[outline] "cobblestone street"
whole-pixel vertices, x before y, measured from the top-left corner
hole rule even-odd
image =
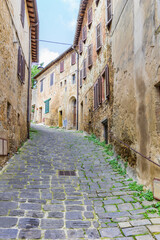
[[[141,203],[134,198],[133,193],[128,187],[129,181],[124,177],[115,172],[109,164],[110,159],[106,160],[106,156],[102,147],[98,146],[91,142],[80,133],[56,129],[53,129],[34,125],[39,132],[22,147],[21,151],[12,158],[1,173],[0,178],[0,239],[96,239],[143,240],[160,239],[160,218],[158,214],[148,214],[149,218],[145,218],[144,213],[147,211],[142,207]],[[59,170],[76,171],[76,176],[59,176]],[[144,201],[142,205],[148,205],[150,202]]]

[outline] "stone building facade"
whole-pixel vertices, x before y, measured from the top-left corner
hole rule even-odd
[[[49,64],[39,73],[34,77],[37,81],[37,94],[35,106],[34,118],[35,122],[40,123],[44,123],[45,125],[63,127],[69,129],[76,128],[76,108],[77,102],[76,104],[77,95],[77,58],[76,53],[71,46],[67,51],[66,51],[60,56]]]
[[[30,66],[32,61],[37,62],[38,60],[38,42],[33,39],[38,39],[38,16],[36,2],[35,0],[30,1],[28,0],[0,0],[0,87],[0,158],[0,166],[2,166],[7,160],[18,148],[26,139],[28,134],[30,112],[29,109],[31,94],[30,87]]]
[[[80,73],[79,96],[79,129],[84,130],[90,133],[93,133],[103,141],[104,139],[108,144],[109,138],[108,132],[110,131],[112,124],[112,117],[113,95],[113,77],[112,56],[111,51],[110,40],[108,36],[108,27],[110,27],[110,23],[106,14],[106,1],[100,1],[90,0],[88,1],[82,1],[79,12],[76,32],[74,42],[74,44],[79,52],[79,69]]]

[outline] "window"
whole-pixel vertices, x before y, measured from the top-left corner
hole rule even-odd
[[[96,48],[98,52],[101,47],[102,45],[102,38],[101,34],[102,36],[101,31],[101,23],[97,25],[96,30]]]
[[[60,72],[61,74],[64,70],[64,61],[61,61],[60,64]]]
[[[21,19],[21,21],[23,28],[24,26],[25,12],[25,1],[23,0],[21,0],[21,15],[20,13]]]
[[[82,87],[82,83],[83,75],[83,70],[81,68],[80,73],[80,89]]]
[[[85,79],[87,75],[87,68],[86,70],[87,66],[86,68],[87,62],[86,64],[86,59],[84,59],[83,62],[83,79]]]
[[[65,92],[67,92],[67,87],[65,87]]]
[[[61,83],[63,82],[60,82],[60,86],[61,88],[63,84]]]
[[[94,109],[98,108],[99,105],[102,104],[102,79],[100,76],[94,86]]]
[[[11,105],[8,101],[7,103],[7,120],[10,120],[11,114]]]
[[[72,84],[75,84],[76,82],[76,75],[74,73],[72,76]]]
[[[96,6],[98,6],[99,0],[95,0]]]
[[[82,38],[79,43],[79,54],[82,54],[83,50],[83,43]]]
[[[110,24],[112,20],[112,5],[111,0],[106,0],[107,2],[107,24],[106,22],[107,26],[110,26]]]
[[[93,62],[92,61],[92,53],[93,45],[92,44],[88,46],[88,67],[91,67]]]
[[[92,23],[92,8],[93,7],[89,8],[88,13],[88,26],[90,27]]]
[[[45,104],[45,114],[49,113],[49,103],[51,99],[52,98],[49,99],[44,102]]]
[[[50,85],[51,87],[54,83],[54,74],[53,72],[50,76]]]
[[[74,53],[76,52],[72,53],[71,58],[71,65],[74,65],[76,62],[76,53]]]
[[[43,92],[43,83],[44,79],[40,81],[40,92]]]
[[[109,77],[109,69],[108,64],[105,68],[105,70],[103,74],[102,75],[102,79],[103,77],[102,82],[102,101],[103,101],[108,98],[110,94],[110,90]]]
[[[83,42],[85,42],[87,38],[87,27],[85,25],[82,30],[82,38]]]
[[[24,83],[25,79],[25,61],[21,51],[21,49],[19,46],[18,53],[18,72],[17,72],[19,80],[22,82],[20,83]]]
[[[64,82],[65,86],[67,84],[67,80],[65,80]]]

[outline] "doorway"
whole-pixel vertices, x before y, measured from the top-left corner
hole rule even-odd
[[[64,126],[62,124],[62,111],[59,111],[59,127],[60,127]]]
[[[42,123],[42,107],[40,107],[39,110],[39,122]]]
[[[102,122],[104,127],[104,138],[107,145],[108,143],[108,119],[107,119]]]
[[[73,105],[73,127],[76,127],[76,100],[74,100]]]

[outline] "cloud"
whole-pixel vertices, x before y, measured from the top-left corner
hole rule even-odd
[[[68,6],[72,11],[77,10],[78,10],[80,2],[80,0],[63,0],[63,2],[68,4]]]
[[[76,22],[77,24],[76,19],[72,19],[68,24],[69,29],[72,31],[74,31],[76,27]]]
[[[49,63],[59,56],[59,54],[60,53],[51,51],[47,48],[42,48],[40,51],[40,63],[43,63],[44,61],[44,67]]]

